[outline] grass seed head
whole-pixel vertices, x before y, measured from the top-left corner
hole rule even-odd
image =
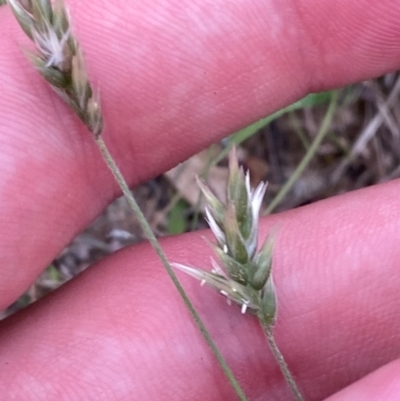
[[[28,57],[42,76],[63,100],[68,103],[82,121],[97,138],[103,130],[103,117],[101,111],[99,95],[94,92],[89,80],[86,69],[83,55],[78,42],[72,34],[69,13],[63,0],[55,0],[53,4],[48,0],[7,0],[18,22],[23,30],[36,45],[36,54],[29,53]]]
[[[248,310],[255,313],[269,325],[274,323],[276,315],[276,300],[271,274],[273,246],[276,234],[269,235],[261,249],[257,253],[258,231],[258,219],[267,184],[262,182],[253,190],[251,189],[249,172],[244,173],[243,168],[239,166],[235,148],[229,154],[229,177],[227,187],[226,205],[222,203],[213,193],[204,181],[198,180],[199,187],[207,202],[206,213],[206,218],[218,244],[212,245],[220,264],[213,261],[214,267],[213,271],[209,272],[190,266],[175,263],[173,266],[207,284],[232,301],[240,305],[243,314]]]

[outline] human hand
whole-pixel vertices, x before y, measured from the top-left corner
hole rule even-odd
[[[101,89],[106,125],[105,137],[132,186],[159,173],[211,143],[311,91],[317,91],[372,77],[397,68],[400,62],[399,6],[386,0],[372,5],[366,1],[289,3],[256,1],[174,1],[113,3],[96,1],[90,2],[69,1],[74,27],[85,51],[91,76]],[[233,400],[233,393],[153,251],[144,243],[124,250],[104,260],[50,296],[0,324],[0,392],[6,400],[139,400]],[[400,233],[398,183],[393,182],[264,219],[261,226],[262,238],[278,220],[282,228],[275,252],[274,272],[280,307],[275,336],[308,400],[320,400],[354,382],[353,386],[332,396],[330,401],[398,399],[398,361],[377,369],[399,356],[398,290],[400,286],[398,238]],[[31,67],[19,48],[28,43],[7,8],[0,8],[0,72],[0,143],[2,165],[0,309],[15,300],[62,248],[98,214],[117,193],[116,187],[83,126]],[[291,395],[267,349],[263,335],[254,318],[242,316],[213,293],[182,276],[182,281],[250,399],[290,399]],[[201,266],[209,263],[209,249],[197,233],[162,240],[170,259]],[[375,370],[371,376],[355,381]]]

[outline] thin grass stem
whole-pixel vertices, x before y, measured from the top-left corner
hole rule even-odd
[[[301,394],[299,389],[290,371],[286,362],[275,341],[271,326],[261,321],[261,324],[266,337],[270,348],[279,366],[287,384],[291,389],[295,397],[296,401],[305,401]]]
[[[309,149],[310,145],[309,140],[306,135],[300,124],[296,115],[294,111],[290,111],[288,116],[291,124],[295,132],[299,138],[303,146],[306,151]]]
[[[304,171],[314,156],[319,146],[325,137],[328,132],[329,127],[331,123],[336,108],[338,96],[338,91],[332,91],[331,99],[326,113],[323,121],[321,125],[318,133],[305,155],[289,179],[282,187],[278,193],[271,202],[266,210],[266,214],[270,214],[280,203],[292,188],[295,183]]]
[[[166,256],[157,239],[139,206],[132,194],[119,168],[110,153],[103,139],[99,135],[95,140],[103,158],[109,168],[136,216],[147,238],[153,247],[163,264],[187,308],[191,314],[196,324],[219,363],[230,383],[241,401],[248,401],[244,393],[222,355],[219,351],[201,319],[184,290],[172,268]]]

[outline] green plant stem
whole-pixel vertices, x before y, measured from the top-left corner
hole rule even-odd
[[[331,92],[323,92],[319,93],[314,93],[310,94],[296,102],[252,124],[229,136],[229,143],[226,148],[222,150],[212,163],[213,166],[217,164],[228,155],[233,146],[237,146],[258,132],[262,128],[266,126],[276,119],[289,112],[313,106],[327,102],[331,97]]]
[[[131,208],[135,214],[147,238],[161,260],[170,277],[199,329],[219,363],[230,383],[236,392],[241,401],[247,401],[246,397],[228,365],[216,346],[200,317],[188,297],[169,263],[167,258],[151,228],[144,215],[132,194],[121,172],[110,153],[105,143],[101,137],[96,137],[95,141],[107,165],[111,171],[127,200]]]
[[[274,356],[275,360],[276,360],[287,383],[293,392],[296,401],[305,401],[301,394],[299,389],[291,373],[290,372],[286,362],[275,341],[271,326],[261,321],[262,327],[267,339],[270,348]]]
[[[292,111],[288,113],[289,120],[295,132],[299,138],[303,146],[306,151],[308,150],[310,146],[309,141],[300,124],[294,111]]]
[[[271,213],[279,204],[291,189],[300,176],[311,161],[323,139],[324,139],[327,133],[333,117],[336,106],[338,95],[338,91],[333,91],[327,112],[326,112],[325,116],[318,133],[305,155],[289,179],[282,187],[278,193],[269,205],[266,211],[267,214]]]

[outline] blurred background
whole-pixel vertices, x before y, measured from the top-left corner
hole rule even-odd
[[[397,101],[400,89],[400,74],[392,73],[375,80],[368,81],[338,90],[310,95],[288,107],[228,137],[191,158],[172,170],[134,189],[133,193],[157,236],[174,235],[207,227],[203,215],[203,203],[195,181],[196,174],[204,178],[217,195],[223,198],[228,173],[226,156],[233,145],[237,146],[240,163],[251,172],[252,185],[257,185],[261,180],[268,181],[269,185],[262,209],[263,214],[275,213],[304,205],[339,194],[397,178],[400,174],[400,106]],[[72,278],[103,257],[124,247],[143,240],[142,231],[124,199],[120,198],[114,201],[94,223],[72,241],[19,300],[5,310],[0,312],[1,319],[37,300]]]

